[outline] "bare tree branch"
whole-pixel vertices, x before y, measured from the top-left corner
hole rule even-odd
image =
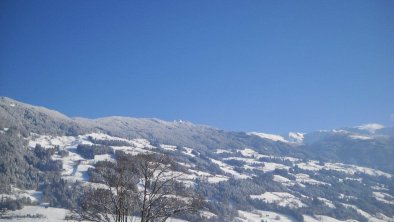
[[[196,196],[188,195],[184,191],[185,187],[176,180],[184,174],[175,170],[174,161],[166,156],[155,154],[147,154],[134,156],[128,155],[122,155],[118,158],[116,163],[104,163],[98,164],[94,170],[97,175],[96,180],[104,186],[97,188],[91,188],[81,199],[80,206],[72,212],[75,219],[99,222],[124,222],[133,221],[134,215],[139,214],[141,222],[165,221],[169,218],[184,213],[195,213],[198,206]]]

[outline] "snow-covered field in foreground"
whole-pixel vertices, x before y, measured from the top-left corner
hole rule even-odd
[[[236,219],[243,222],[263,222],[261,221],[268,222],[295,222],[297,221],[293,218],[289,216],[283,214],[277,213],[270,211],[263,211],[257,210],[252,212],[242,211],[238,211],[239,215]],[[309,215],[303,215],[304,221],[307,222],[358,222],[355,220],[338,220],[334,218],[328,216],[320,215],[311,216]],[[370,220],[373,221],[380,221],[378,220]]]
[[[41,199],[42,193],[42,191],[28,190],[22,190],[18,188],[12,186],[11,189],[11,193],[13,194],[0,194],[0,199],[5,198],[7,198],[15,200],[25,198],[29,198],[33,203],[37,203]]]
[[[270,211],[264,211],[258,210],[251,212],[244,211],[238,210],[239,217],[235,218],[236,220],[244,222],[260,222],[264,221],[269,222],[279,221],[284,222],[296,222],[296,220],[288,216]]]
[[[27,222],[31,222],[29,221],[36,222],[42,221],[44,222],[48,221],[49,222],[62,222],[66,221],[64,219],[68,212],[68,210],[60,208],[56,208],[50,207],[46,208],[41,206],[26,206],[22,209],[20,210],[12,211],[7,215],[12,216],[17,216],[21,218],[5,219],[0,219],[0,221],[10,221]],[[44,216],[39,218],[35,218],[25,217],[28,215],[39,215],[37,214]]]
[[[69,212],[68,210],[60,208],[56,208],[50,207],[46,208],[42,206],[25,206],[23,209],[10,212],[8,215],[16,218],[8,219],[0,219],[0,221],[25,222],[64,222],[64,219]],[[250,222],[262,222],[260,221],[273,222],[278,221],[285,222],[297,222],[294,218],[283,214],[277,213],[270,211],[266,211],[256,210],[252,212],[238,210],[239,216],[234,219],[235,221]],[[355,222],[355,220],[338,220],[334,218],[328,216],[320,215],[311,216],[307,215],[303,215],[305,222]],[[383,220],[376,218],[369,218],[369,221],[373,222],[388,221],[392,220],[389,218],[381,218],[385,220]],[[167,221],[172,222],[187,222],[184,220],[171,218]],[[25,217],[28,215],[40,215],[41,217],[33,218],[35,217]],[[137,222],[140,220],[137,218],[133,218],[132,222]],[[73,222],[73,221],[67,220]]]
[[[0,221],[15,222],[66,222],[64,221],[75,222],[72,220],[64,220],[66,216],[69,212],[68,210],[61,208],[56,208],[50,207],[46,208],[42,206],[25,206],[23,209],[10,212],[7,216],[13,216],[16,218],[8,219],[0,219]],[[184,220],[174,218],[170,218],[166,221],[173,222],[187,222]],[[30,217],[25,217],[28,215],[40,215],[43,217],[36,217],[38,218]],[[140,218],[135,217],[130,221],[135,222],[141,221],[138,219]]]

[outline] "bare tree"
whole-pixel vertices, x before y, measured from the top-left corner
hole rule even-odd
[[[73,210],[70,219],[101,222],[125,222],[132,221],[135,216],[139,216],[141,222],[164,221],[171,217],[184,213],[195,213],[201,205],[201,199],[198,195],[193,195],[193,189],[185,187],[182,183],[177,181],[183,174],[176,170],[176,166],[175,161],[165,155],[154,154],[133,156],[122,153],[118,153],[116,163],[108,162],[102,162],[97,164],[94,170],[95,174],[94,182],[98,185],[89,189],[82,197],[78,208]]]
[[[173,160],[166,156],[162,155],[144,155],[139,157],[138,165],[141,175],[142,192],[139,192],[138,205],[140,212],[141,222],[160,221],[165,221],[170,217],[183,213],[193,213],[200,205],[201,198],[195,195],[191,195],[192,192],[186,190],[182,183],[177,182],[177,179],[181,177],[183,173],[175,171],[176,167]]]
[[[83,194],[78,208],[73,209],[73,219],[101,222],[124,222],[131,221],[132,214],[134,211],[137,190],[138,176],[124,159],[118,159],[117,163],[107,162],[103,162],[97,165],[95,170],[98,176],[95,179],[96,187],[92,187],[84,194]]]

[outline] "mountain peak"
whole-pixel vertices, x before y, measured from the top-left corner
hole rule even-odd
[[[264,139],[268,139],[274,141],[287,142],[289,142],[282,137],[283,136],[278,135],[265,133],[257,132],[250,132],[249,135],[254,135]]]
[[[370,124],[366,124],[354,127],[360,130],[364,130],[369,132],[371,133],[375,133],[375,131],[381,129],[386,128],[382,125],[377,123],[368,123]]]
[[[250,132],[249,135],[254,135],[264,139],[272,140],[272,141],[288,143],[296,144],[300,144],[302,143],[304,138],[304,133],[290,132],[288,134],[283,136],[279,135],[265,133],[255,132]]]

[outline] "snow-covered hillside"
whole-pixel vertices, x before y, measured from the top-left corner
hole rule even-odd
[[[215,156],[210,158],[210,162],[221,169],[221,173],[213,173],[208,170],[197,169],[193,164],[178,163],[187,168],[188,173],[177,179],[188,186],[194,186],[196,179],[204,180],[208,183],[217,183],[227,181],[231,178],[238,180],[250,179],[258,176],[258,172],[272,174],[272,182],[280,184],[285,187],[285,191],[269,191],[262,193],[250,194],[250,199],[257,200],[274,205],[296,209],[309,206],[304,201],[309,202],[313,197],[306,196],[299,193],[296,188],[317,187],[324,189],[333,185],[327,181],[316,178],[316,172],[327,171],[342,173],[346,176],[337,180],[355,180],[363,184],[363,179],[358,179],[357,175],[363,175],[391,179],[393,175],[375,169],[339,163],[321,162],[314,160],[304,160],[288,156],[277,156],[263,154],[250,148],[235,150],[219,149],[213,152]],[[134,155],[157,152],[176,153],[197,159],[198,152],[189,147],[184,147],[179,151],[177,146],[162,144],[155,146],[145,139],[128,139],[112,136],[102,133],[91,133],[77,136],[56,136],[32,134],[28,139],[29,149],[34,149],[38,144],[46,148],[57,148],[68,152],[68,156],[53,155],[52,159],[62,161],[62,178],[73,182],[78,181],[90,184],[87,172],[89,168],[93,168],[96,161],[115,161],[114,156],[108,154],[96,155],[91,159],[84,158],[76,151],[76,147],[80,144],[92,145],[94,140],[109,141],[121,141],[130,145],[116,146],[109,146],[115,151],[122,151]],[[346,202],[338,202],[347,195],[338,192],[338,199],[329,200],[325,197],[318,197],[327,207],[335,209],[338,204],[356,209],[376,221],[380,218],[390,218],[383,214],[374,216],[361,210],[357,207]],[[254,221],[258,218],[275,221],[279,218],[287,218],[287,216],[265,211],[256,214],[257,211],[250,212],[240,211],[240,220]],[[371,197],[383,203],[394,206],[393,197],[386,192],[387,186],[380,184],[376,184],[370,189],[375,190]],[[41,191],[22,191],[15,188],[11,198],[27,197],[37,204],[41,204],[38,197]],[[51,208],[47,210],[38,207],[36,212],[44,212],[47,217],[52,217],[52,210],[66,214],[60,209]],[[305,219],[311,221],[317,218],[321,218],[325,221],[330,221],[329,216],[310,216],[304,215]],[[26,214],[29,210],[37,208],[31,207],[14,213]],[[294,167],[305,171],[303,173],[294,171]],[[287,173],[277,174],[277,169]],[[242,172],[238,166],[238,163],[242,165]],[[54,220],[61,214],[57,212]],[[380,187],[379,191],[375,187]],[[260,216],[265,214],[269,216]],[[289,221],[293,220],[289,217]]]
[[[394,221],[393,164],[393,130],[378,124],[370,124],[354,127],[303,133],[291,133],[284,135],[260,133],[228,132],[208,126],[196,125],[186,121],[166,121],[155,119],[141,119],[125,117],[112,117],[96,119],[70,118],[58,112],[25,104],[6,98],[0,98],[0,145],[4,154],[0,159],[0,169],[4,176],[0,178],[4,186],[0,195],[11,203],[15,203],[19,200],[25,204],[24,208],[7,213],[12,217],[4,220],[19,220],[18,216],[37,213],[32,220],[40,221],[45,220],[53,221],[60,220],[68,211],[58,208],[63,202],[54,200],[55,196],[63,196],[55,192],[62,192],[51,187],[52,183],[64,184],[64,189],[71,189],[73,184],[81,184],[85,187],[100,187],[101,185],[91,180],[91,173],[102,160],[116,163],[119,152],[135,156],[141,154],[162,154],[173,158],[177,165],[172,171],[179,174],[176,180],[190,188],[199,188],[205,199],[207,206],[198,212],[204,220],[219,221],[296,221],[302,218],[306,221]]]

